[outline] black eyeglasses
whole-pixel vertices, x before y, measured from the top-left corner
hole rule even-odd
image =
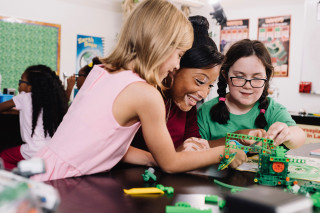
[[[239,87],[243,87],[247,82],[249,82],[252,88],[260,88],[264,86],[266,81],[268,80],[266,79],[261,79],[257,78],[251,79],[246,79],[242,77],[230,77],[231,81],[233,86]]]
[[[32,85],[27,81],[21,80],[19,80],[19,87],[20,85],[20,84],[24,83],[28,85]]]

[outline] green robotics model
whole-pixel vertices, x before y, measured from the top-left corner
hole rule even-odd
[[[297,159],[289,159],[286,155],[287,150],[280,146],[274,146],[274,141],[270,139],[252,136],[241,134],[227,133],[226,138],[226,143],[225,154],[221,161],[218,169],[221,170],[227,168],[230,163],[235,159],[236,152],[230,154],[230,149],[242,150],[246,152],[249,151],[258,152],[259,156],[258,166],[258,170],[255,177],[254,182],[264,185],[274,186],[279,185],[287,186],[297,184],[297,181],[292,179],[288,176],[289,172],[288,170],[289,162],[305,163],[305,160]],[[257,142],[249,146],[245,146],[238,143],[234,144],[233,141],[238,139],[245,140],[253,140]],[[262,146],[256,145],[261,142]]]

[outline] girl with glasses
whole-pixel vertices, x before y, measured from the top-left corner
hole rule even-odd
[[[272,76],[273,68],[270,55],[262,42],[246,39],[244,39],[232,45],[226,54],[225,59],[220,71],[218,86],[218,90],[219,97],[213,99],[203,104],[198,111],[198,123],[202,137],[209,140],[210,146],[213,147],[224,144],[224,138],[227,133],[233,132],[261,137],[267,137],[274,140],[275,145],[283,144],[290,149],[297,148],[303,144],[305,140],[305,135],[302,129],[298,127],[284,106],[276,102],[272,98],[268,97],[269,82]],[[247,141],[242,143],[252,143]],[[227,88],[230,90],[227,94]]]
[[[19,112],[21,137],[24,143],[23,145],[7,149],[0,152],[0,157],[3,160],[5,169],[14,169],[19,161],[30,158],[47,143],[48,143],[55,132],[67,110],[67,98],[62,83],[56,73],[48,67],[44,65],[29,66],[22,75],[19,81],[19,94],[10,100],[0,104],[0,112],[9,110],[15,107]]]

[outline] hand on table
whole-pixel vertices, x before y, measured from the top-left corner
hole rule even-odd
[[[178,152],[187,151],[198,151],[205,150],[210,148],[208,141],[204,139],[192,137],[185,140],[182,145],[180,145],[177,149]]]

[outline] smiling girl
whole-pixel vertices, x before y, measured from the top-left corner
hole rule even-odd
[[[208,32],[209,24],[206,18],[202,16],[192,16],[189,19],[193,26],[195,39],[192,48],[186,51],[181,60],[180,65],[180,69],[176,70],[172,81],[172,75],[168,76],[164,82],[167,86],[171,88],[163,93],[166,110],[166,121],[168,129],[175,147],[177,151],[199,151],[209,148],[207,140],[201,139],[199,132],[199,128],[197,124],[197,114],[196,103],[207,97],[211,87],[218,76],[223,59],[223,55],[218,50],[214,42],[209,36]],[[144,141],[142,131],[139,129],[133,141],[133,146],[146,150],[151,147],[146,147]],[[238,151],[236,159],[232,162],[231,167],[235,168],[247,160],[244,152]],[[218,158],[222,154],[221,151],[225,149],[223,143],[220,147],[216,147],[212,158]],[[125,159],[132,153],[128,152]],[[136,160],[140,156],[135,156]]]
[[[209,149],[199,152],[176,152],[165,122],[165,107],[162,96],[156,87],[163,87],[161,82],[170,73],[178,69],[181,57],[192,45],[193,39],[193,32],[191,24],[182,13],[174,5],[164,0],[144,0],[138,4],[126,20],[118,37],[119,39],[114,49],[108,57],[101,59],[102,65],[93,67],[55,134],[49,144],[35,155],[46,160],[46,173],[32,177],[38,180],[48,180],[86,175],[107,171],[114,167],[125,155],[137,130],[141,125],[144,138],[151,152],[138,162],[135,156],[139,151],[131,148],[131,153],[125,161],[131,163],[142,164],[149,161],[152,156],[163,171],[170,173],[187,171],[207,166],[219,162],[219,156],[213,156],[217,150]],[[223,154],[223,149],[218,150]]]
[[[174,77],[171,75],[166,78],[164,82],[170,89],[164,92],[164,98],[166,109],[166,120],[167,126],[175,146],[177,148],[187,139],[192,137],[201,138],[199,132],[199,128],[197,124],[197,115],[196,103],[206,98],[212,85],[219,75],[219,71],[223,60],[223,55],[218,50],[215,44],[208,34],[209,23],[205,17],[201,16],[191,16],[189,19],[193,26],[195,39],[192,48],[187,51],[183,56],[180,62],[180,69],[176,70]],[[142,149],[146,149],[141,130],[140,130],[135,137],[133,141],[133,145]]]
[[[284,106],[276,102],[271,98],[267,97],[268,95],[269,82],[273,73],[273,69],[270,55],[262,42],[258,41],[252,41],[248,39],[244,39],[232,45],[226,54],[224,63],[221,68],[218,85],[218,91],[219,97],[213,99],[203,104],[198,111],[198,123],[202,137],[209,140],[211,146],[215,146],[214,144],[224,143],[224,140],[212,141],[225,137],[226,133],[230,132],[241,131],[240,133],[266,137],[273,139],[276,145],[284,144],[289,149],[297,148],[303,144],[305,140],[305,135],[302,129],[298,127]],[[228,86],[229,93],[225,92]]]

